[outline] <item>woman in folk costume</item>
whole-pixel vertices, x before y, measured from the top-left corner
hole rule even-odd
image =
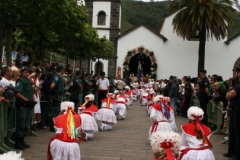
[[[132,105],[133,101],[132,103],[133,99],[132,96],[132,92],[129,86],[126,86],[125,89],[125,93],[124,94],[127,99],[127,101],[126,105],[128,106]]]
[[[118,116],[118,120],[121,120],[126,118],[127,110],[126,112],[127,107],[126,109],[126,104],[128,100],[127,99],[123,94],[119,94],[116,99],[115,102],[116,100],[116,104],[119,118]]]
[[[148,97],[147,96],[148,103],[147,101],[146,111],[149,116],[151,112],[151,110],[152,107],[150,107],[154,104],[153,99],[155,96],[156,96],[154,91],[150,91]]]
[[[144,90],[141,92],[140,103],[142,106],[146,106],[148,101],[147,99],[148,95],[148,89]]]
[[[102,105],[101,109],[99,109],[98,113],[97,113],[95,118],[97,119],[95,120],[99,120],[103,122],[102,123],[100,129],[102,131],[107,130],[111,130],[113,128],[113,124],[116,124],[117,122],[116,116],[114,110],[113,112],[113,108],[116,108],[116,104],[115,99],[114,101],[112,97],[113,95],[112,93],[108,93],[106,98],[102,100]]]
[[[24,158],[21,158],[22,153],[20,152],[21,153],[17,153],[14,151],[10,151],[1,155],[0,156],[0,160],[24,160]]]
[[[168,97],[162,97],[161,100],[162,105],[167,108],[169,108],[171,116],[172,118],[173,116],[173,119],[171,123],[170,123],[172,130],[172,131],[177,132],[178,132],[178,129],[175,122],[175,117],[173,107],[172,108],[169,104],[170,102],[170,98]]]
[[[77,139],[78,135],[81,125],[81,120],[80,116],[76,113],[74,111],[74,103],[72,102],[62,102],[61,105],[61,111],[64,112],[64,113],[54,118],[54,127],[56,131],[56,135],[50,139],[48,146],[48,160],[80,160],[81,156],[80,155],[80,150],[78,138]]]
[[[151,144],[154,155],[154,160],[177,160],[178,156],[179,156],[179,152],[181,145],[180,139],[180,135],[178,133],[171,131],[158,131],[152,134],[150,144]]]
[[[213,147],[209,140],[211,133],[211,129],[201,123],[201,121],[203,118],[204,113],[202,109],[194,106],[188,109],[188,117],[190,120],[188,124],[185,124],[181,126],[183,131],[181,137],[182,144],[180,156],[179,160],[213,160],[215,159],[213,154],[211,150],[209,150]]]
[[[93,104],[94,100],[94,95],[92,94],[88,94],[90,95],[85,96],[85,103],[80,107],[79,108],[79,112],[81,119],[81,133],[82,139],[83,137],[86,142],[88,139],[92,139],[94,135],[95,134],[93,133],[98,131],[98,126],[94,117],[94,113],[95,115],[98,111],[98,108]]]
[[[137,99],[137,88],[134,86],[131,87],[132,97],[133,101],[136,101]]]
[[[149,139],[151,139],[152,132],[153,133],[157,131],[172,131],[171,125],[170,124],[173,119],[172,114],[171,116],[169,108],[166,107],[161,104],[160,96],[155,96],[153,100],[155,104],[152,105],[152,108],[150,116],[150,121],[152,122],[152,126],[150,127],[149,134]]]

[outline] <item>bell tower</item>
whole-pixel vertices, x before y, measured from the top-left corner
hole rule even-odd
[[[85,0],[85,3],[89,17],[88,21],[91,26],[92,24],[92,27],[96,28],[98,33],[99,37],[103,37],[104,36],[113,43],[115,50],[115,55],[116,55],[114,59],[106,60],[97,60],[95,64],[94,62],[92,68],[99,68],[100,64],[104,65],[101,67],[102,71],[105,71],[106,75],[109,76],[116,76],[117,55],[116,50],[117,52],[117,44],[116,37],[120,34],[121,22],[121,0]],[[98,73],[98,71],[94,70],[94,73]],[[98,65],[98,67],[95,66]]]

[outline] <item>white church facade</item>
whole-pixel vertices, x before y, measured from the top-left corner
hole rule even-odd
[[[144,24],[140,24],[119,35],[115,31],[115,41],[111,32],[112,29],[110,25],[104,27],[97,25],[99,12],[103,10],[106,14],[106,24],[112,24],[113,19],[110,15],[114,12],[111,8],[113,2],[118,4],[117,7],[119,10],[118,16],[119,20],[117,21],[119,30],[120,29],[121,9],[120,1],[108,0],[110,1],[93,0],[92,26],[98,29],[99,36],[105,36],[111,40],[113,40],[116,50],[117,57],[114,65],[115,72],[109,71],[110,66],[108,61],[101,60],[102,65],[102,70],[105,71],[107,76],[116,76],[117,68],[121,68],[121,77],[127,72],[136,74],[138,66],[138,61],[140,61],[143,66],[148,66],[143,70],[143,74],[156,75],[156,79],[163,79],[167,78],[171,75],[174,75],[180,78],[185,75],[197,77],[198,51],[199,40],[184,40],[175,33],[173,32],[172,21],[174,14],[163,17],[163,20],[159,31],[156,31]],[[210,39],[206,42],[205,57],[205,68],[210,75],[215,74],[221,75],[225,79],[227,79],[233,75],[232,70],[234,67],[240,64],[240,60],[237,60],[240,56],[238,49],[240,42],[240,38],[237,34],[234,38],[228,40],[224,39],[218,41]]]

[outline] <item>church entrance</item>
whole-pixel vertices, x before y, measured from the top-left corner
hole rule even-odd
[[[137,77],[138,71],[138,67],[142,68],[141,69],[141,77],[156,78],[157,69],[157,65],[156,60],[154,54],[154,52],[150,51],[147,49],[141,46],[133,49],[130,51],[128,51],[123,64],[123,72],[124,78],[129,78],[130,75],[136,77]]]
[[[143,76],[150,75],[151,75],[151,61],[149,57],[145,54],[141,53],[137,53],[136,55],[132,56],[130,60],[128,65],[129,67],[130,72],[132,72],[129,74],[134,74],[136,76],[138,72],[139,61],[140,63],[140,64]]]

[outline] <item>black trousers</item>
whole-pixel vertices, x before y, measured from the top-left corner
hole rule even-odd
[[[199,98],[200,103],[200,107],[204,112],[204,118],[202,119],[202,123],[207,126],[208,126],[208,118],[207,109],[208,99],[206,97],[203,97]]]
[[[190,107],[191,97],[189,96],[185,96],[184,99],[185,99],[184,102],[183,115],[186,116],[187,116],[187,112]]]
[[[102,104],[102,100],[106,98],[107,94],[107,92],[100,92],[102,91],[98,92],[98,109],[100,109]]]
[[[229,133],[229,138],[228,149],[228,153],[229,153],[235,156],[240,159],[240,125],[239,127],[240,121],[240,108],[239,110],[235,110],[231,111],[230,116]]]

